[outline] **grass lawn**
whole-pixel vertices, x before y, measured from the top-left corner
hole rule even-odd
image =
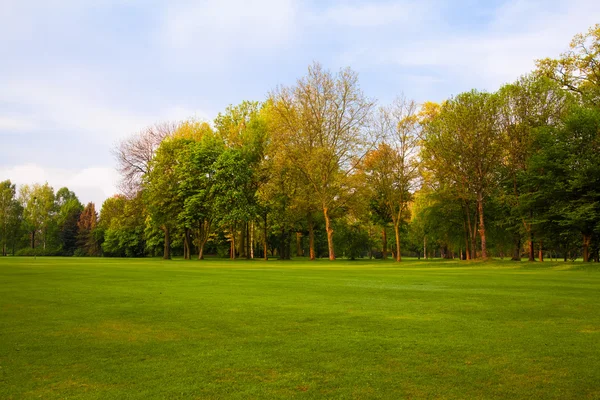
[[[401,264],[378,261],[337,262],[187,261],[63,258],[0,258],[0,399],[55,398],[133,399],[176,398],[309,398],[470,399],[479,398],[600,399],[600,265],[556,262],[514,264],[507,261],[480,263],[406,261]]]

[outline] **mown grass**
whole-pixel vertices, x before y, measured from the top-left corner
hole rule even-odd
[[[471,399],[479,398],[600,399],[600,273],[598,266],[556,262],[529,264],[497,261],[485,263],[407,261],[401,264],[380,261],[336,262],[189,261],[59,258],[0,258],[0,399],[55,398],[136,399],[308,398]]]

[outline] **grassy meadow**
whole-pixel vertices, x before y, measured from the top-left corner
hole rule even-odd
[[[552,262],[537,263],[433,261],[316,261],[167,261],[153,259],[32,258],[0,258],[0,399],[224,399],[318,398],[361,399],[379,398],[390,399],[600,399],[600,267],[596,264]]]

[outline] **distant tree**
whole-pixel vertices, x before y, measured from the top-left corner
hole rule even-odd
[[[44,251],[48,242],[48,234],[53,224],[56,211],[55,196],[52,186],[51,188],[46,182],[44,185],[36,184],[31,186],[27,185],[21,185],[19,195],[20,201],[24,208],[24,218],[30,232],[31,248],[35,248],[37,241],[41,241]],[[36,238],[37,232],[42,236]]]
[[[97,226],[98,220],[98,215],[95,209],[94,202],[89,202],[81,213],[77,224],[78,230],[78,246],[83,254],[89,256],[95,256],[99,255],[99,245],[96,239],[94,232]]]
[[[6,256],[8,251],[7,246],[15,242],[18,229],[20,225],[22,213],[22,208],[16,196],[16,185],[12,184],[10,180],[0,182],[0,238],[2,245],[2,255]]]
[[[145,255],[146,243],[146,238],[144,234],[146,222],[146,213],[140,192],[136,197],[128,198],[122,195],[114,196],[105,200],[102,206],[98,224],[96,231],[103,233],[101,247],[104,255],[109,256],[132,257],[140,257]]]
[[[57,218],[58,232],[62,254],[67,255],[73,255],[77,248],[78,242],[78,224],[80,215],[84,208],[75,194],[75,193],[64,187],[57,191],[56,196],[56,203],[58,210],[56,218]]]

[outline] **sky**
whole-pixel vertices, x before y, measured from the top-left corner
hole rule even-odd
[[[362,90],[383,105],[400,95],[419,101],[440,101],[470,89],[493,91],[534,69],[534,59],[560,56],[573,36],[600,22],[600,0],[555,0],[459,1],[423,0],[376,1],[218,0],[193,1],[121,0],[0,0],[0,181],[8,179],[17,184],[48,183],[56,190],[64,186],[74,191],[83,203],[94,201],[99,209],[103,201],[117,192],[118,176],[112,150],[119,141],[159,121],[211,120],[228,106],[246,100],[264,100],[277,85],[292,86],[315,60],[334,72],[348,66],[358,72]]]

